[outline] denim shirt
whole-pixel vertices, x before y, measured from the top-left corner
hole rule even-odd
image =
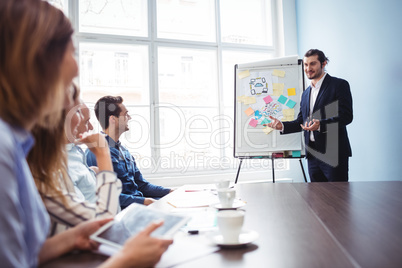
[[[49,230],[50,222],[48,214],[44,206],[36,187],[26,160],[26,156],[34,144],[34,140],[30,133],[23,129],[11,126],[0,119],[0,131],[1,135],[0,144],[0,206],[1,210],[0,217],[0,267],[36,267],[38,264],[38,255]]]
[[[132,203],[138,203],[143,204],[145,197],[158,198],[162,197],[169,193],[170,189],[152,184],[145,180],[136,164],[134,157],[129,152],[119,141],[115,142],[111,137],[106,136],[109,146],[114,172],[116,172],[117,176],[122,182],[122,191],[120,195],[120,205],[123,210]],[[87,164],[90,166],[97,166],[95,155],[87,149],[86,152]]]

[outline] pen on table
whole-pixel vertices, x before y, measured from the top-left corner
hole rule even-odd
[[[185,192],[194,192],[205,191],[208,189],[202,189],[198,190],[185,190]]]
[[[178,208],[177,207],[168,201],[167,204],[168,204],[174,207],[174,208]]]

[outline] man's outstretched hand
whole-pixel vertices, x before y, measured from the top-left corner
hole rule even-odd
[[[271,121],[269,124],[265,124],[262,126],[267,126],[272,128],[276,130],[281,130],[279,131],[283,130],[283,126],[280,120],[277,119],[271,116],[269,116],[269,117]]]
[[[306,121],[304,125],[302,124],[300,125],[303,130],[308,131],[315,131],[319,129],[320,125],[320,121],[318,119],[314,119],[308,122]]]

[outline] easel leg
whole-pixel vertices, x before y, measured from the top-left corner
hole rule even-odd
[[[242,163],[243,159],[240,159],[240,161],[237,173],[235,181],[235,184],[237,184],[238,178]]]
[[[307,181],[305,171],[302,163],[301,158],[299,158],[299,162],[301,167],[305,182],[307,183]]]
[[[274,157],[271,158],[272,162],[272,173],[273,183],[275,183],[275,178],[274,163]]]

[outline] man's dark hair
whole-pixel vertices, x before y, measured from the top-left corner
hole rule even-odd
[[[94,108],[95,112],[95,114],[102,128],[105,130],[109,127],[109,120],[110,116],[114,116],[118,117],[119,116],[121,112],[121,107],[117,104],[122,104],[123,100],[124,99],[120,96],[104,96],[97,101]]]
[[[329,60],[322,51],[321,51],[317,49],[312,49],[308,50],[305,54],[304,57],[310,57],[316,55],[318,56],[318,60],[320,61],[321,65],[326,61],[329,62]]]

